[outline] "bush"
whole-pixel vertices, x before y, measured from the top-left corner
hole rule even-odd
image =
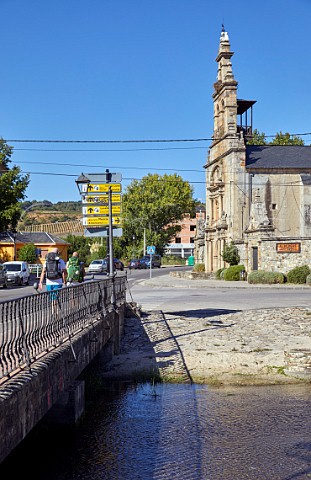
[[[224,276],[227,269],[228,268],[223,268],[221,272],[220,273],[220,279],[223,280],[224,280]]]
[[[205,272],[205,265],[201,263],[197,263],[199,264],[195,264],[193,270],[196,272]]]
[[[217,270],[215,276],[216,279],[219,280],[222,278],[222,273],[225,269],[223,268],[221,268]]]
[[[279,272],[269,272],[260,270],[258,271],[254,271],[248,274],[248,283],[253,284],[284,284],[286,279],[284,274]]]
[[[173,255],[166,255],[162,256],[162,265],[185,265],[186,263],[186,259],[179,256]]]
[[[36,252],[36,248],[34,244],[32,243],[28,243],[30,244],[25,244],[23,247],[22,246],[18,252],[18,260],[26,261],[27,262],[31,264],[35,263],[37,259]]]
[[[232,241],[230,244],[226,244],[223,251],[221,255],[223,259],[227,264],[228,262],[230,266],[235,266],[239,264],[240,258],[239,254],[238,249],[234,244]]]
[[[228,267],[230,268],[225,269],[223,276],[224,280],[229,281],[239,281],[240,279],[240,273],[241,271],[245,271],[245,266],[243,265],[236,265],[232,266]]]
[[[287,281],[290,283],[298,284],[302,284],[306,283],[306,279],[307,277],[311,272],[310,273],[310,269],[307,265],[303,265],[305,266],[296,267],[287,273]]]
[[[311,286],[311,274],[309,274],[306,278],[306,283],[307,285]]]

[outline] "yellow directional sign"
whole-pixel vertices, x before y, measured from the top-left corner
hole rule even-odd
[[[82,195],[82,203],[88,203],[92,204],[97,203],[104,203],[108,204],[108,197],[109,199],[108,193],[102,193],[104,194],[96,195]],[[121,194],[114,193],[113,192],[111,196],[112,198],[112,203],[121,203]]]
[[[83,184],[82,187],[82,192],[90,194],[91,193],[95,193],[108,192],[110,187],[112,192],[121,192],[121,184],[119,183],[91,183],[89,184]]]
[[[109,217],[100,216],[96,217],[94,216],[92,217],[83,217],[83,225],[86,226],[108,226],[109,224]],[[117,226],[115,225],[120,226],[121,224],[121,217],[119,216],[117,217],[112,217],[112,225]]]
[[[87,207],[82,207],[82,211],[83,215],[109,215],[109,207],[107,206],[99,206],[91,205]],[[121,212],[121,205],[112,205],[112,216],[117,215],[119,216]]]

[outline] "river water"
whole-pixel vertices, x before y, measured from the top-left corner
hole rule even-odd
[[[111,383],[88,398],[86,415],[76,432],[52,431],[42,426],[34,431],[10,457],[0,465],[0,479],[5,480],[25,477],[35,480],[148,480],[154,479],[192,480],[262,480],[294,480],[311,478],[311,385],[215,388],[204,385],[153,384],[147,383],[137,384]]]

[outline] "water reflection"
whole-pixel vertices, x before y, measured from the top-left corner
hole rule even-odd
[[[45,431],[35,434],[5,462],[0,466],[0,479],[15,478],[17,466],[24,465],[23,474],[34,479],[51,480],[147,480],[151,479],[210,480],[237,480],[251,479],[286,480],[311,478],[311,456],[310,385],[288,386],[223,388],[219,389],[196,385],[153,385],[149,383],[135,385],[115,384],[107,385],[102,393],[91,400],[83,423],[76,433],[55,432]]]

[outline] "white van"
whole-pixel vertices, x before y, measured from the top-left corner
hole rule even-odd
[[[29,267],[27,262],[23,261],[8,261],[3,264],[6,269],[7,283],[8,285],[12,284],[17,285],[29,285],[30,272]]]

